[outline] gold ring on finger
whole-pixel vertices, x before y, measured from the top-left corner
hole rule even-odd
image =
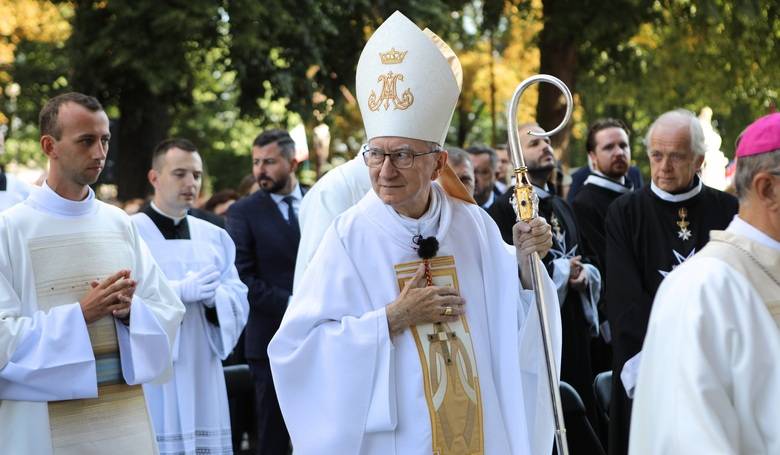
[[[450,306],[445,306],[442,314],[446,316],[451,316],[453,313],[453,308]]]

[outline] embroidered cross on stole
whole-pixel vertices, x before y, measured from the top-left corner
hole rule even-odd
[[[114,454],[157,453],[154,435],[141,386],[128,386],[122,376],[117,336],[113,317],[105,317],[87,326],[96,362],[98,398],[48,402],[49,420],[54,453],[60,455],[102,453],[109,450]],[[122,269],[132,270],[132,252],[126,238],[117,232],[100,232],[88,236],[79,234],[42,237],[31,240],[28,244],[35,282],[38,309],[46,311],[55,306],[79,301],[86,293],[92,280],[99,281]]]
[[[431,422],[433,455],[484,455],[484,440],[482,406],[478,374],[470,330],[464,315],[459,320],[449,323],[423,324],[411,329],[418,351],[423,373],[425,394]],[[429,285],[448,286],[459,291],[454,256],[444,256],[430,259],[426,265]],[[406,282],[413,277],[422,260],[395,265],[399,289],[403,289]]]
[[[780,255],[777,251],[741,236],[725,231],[710,231],[710,242],[695,256],[712,257],[717,258],[725,261],[745,278],[759,294],[767,307],[776,324],[780,327]]]

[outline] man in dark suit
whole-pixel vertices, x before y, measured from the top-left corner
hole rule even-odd
[[[256,453],[266,455],[287,454],[289,450],[289,438],[278,403],[272,379],[267,353],[268,344],[279,327],[292,291],[294,268],[300,236],[297,213],[304,191],[294,175],[298,165],[294,156],[295,144],[287,132],[282,130],[269,130],[260,134],[254,141],[252,151],[254,176],[262,190],[240,200],[231,206],[227,213],[226,226],[236,245],[236,266],[241,279],[247,286],[250,311],[245,331],[245,353],[255,385],[258,439]]]

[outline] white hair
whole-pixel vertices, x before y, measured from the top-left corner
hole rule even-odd
[[[689,126],[690,148],[694,154],[704,156],[706,152],[705,139],[702,127],[699,120],[694,113],[686,109],[681,108],[666,112],[656,118],[649,128],[645,137],[645,145],[649,154],[649,148],[652,135],[655,128],[658,123],[674,117],[688,120]]]

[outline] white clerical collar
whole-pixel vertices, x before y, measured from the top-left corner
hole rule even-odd
[[[151,201],[150,204],[151,208],[160,215],[172,220],[174,224],[174,225],[178,225],[182,220],[186,218],[186,214],[183,216],[179,217],[175,217],[168,214],[162,211],[154,202],[155,201]]]
[[[610,181],[617,182],[623,185],[625,185],[626,179],[625,174],[623,177],[622,175],[620,179],[613,179],[609,177],[600,171],[596,170],[592,170],[592,174],[594,174]]]
[[[625,185],[625,176],[621,177],[621,181],[616,181],[597,171],[593,171],[584,181],[584,185],[592,184],[618,193],[626,193],[632,191],[632,188]]]
[[[300,187],[297,182],[295,186],[289,194],[285,194],[269,193],[271,197],[277,205],[283,202],[283,199],[288,196],[292,196],[295,200],[300,201],[302,198],[302,193]]]
[[[386,206],[398,216],[401,223],[411,234],[415,235],[419,234],[425,237],[436,236],[439,226],[439,220],[441,212],[441,196],[438,192],[438,184],[432,184],[430,194],[430,202],[427,210],[420,218],[416,219],[403,215],[399,213],[389,205]]]
[[[659,188],[651,180],[651,190],[656,196],[665,201],[672,202],[682,202],[692,198],[700,193],[703,187],[702,180],[695,175],[696,183],[692,189],[684,193],[678,194],[671,194]]]
[[[727,228],[726,231],[745,237],[755,242],[776,250],[780,250],[780,243],[752,225],[743,220],[737,215],[735,215],[732,221]]]
[[[540,199],[544,199],[549,197],[553,195],[549,192],[549,188],[547,184],[545,184],[544,188],[534,185],[532,185],[535,192]]]
[[[36,188],[32,191],[28,201],[37,208],[46,211],[62,216],[73,217],[83,216],[93,213],[97,208],[94,192],[91,187],[87,187],[88,193],[86,197],[80,201],[74,201],[62,197],[49,187],[45,180],[40,188]]]

